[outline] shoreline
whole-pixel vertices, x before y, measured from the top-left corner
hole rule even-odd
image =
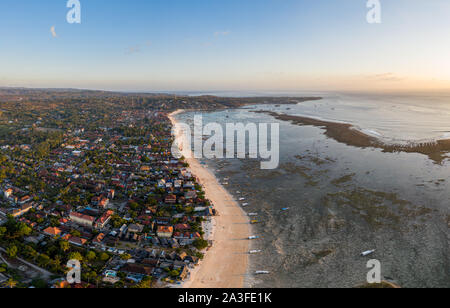
[[[341,143],[351,146],[362,148],[372,147],[380,149],[384,152],[389,153],[396,153],[400,152],[409,153],[416,153],[425,155],[434,162],[441,165],[446,158],[447,160],[447,155],[450,151],[450,139],[443,139],[432,142],[415,143],[406,145],[400,144],[388,144],[383,142],[378,138],[356,129],[352,124],[326,121],[307,117],[282,114],[270,111],[251,111],[255,113],[263,113],[271,116],[278,120],[285,121],[301,126],[313,126],[325,129],[325,135]]]
[[[231,194],[220,184],[213,172],[204,166],[185,149],[180,149],[187,162],[192,173],[203,187],[205,191],[206,198],[211,201],[219,216],[212,217],[211,223],[212,227],[211,238],[213,245],[206,251],[204,259],[200,263],[191,273],[190,278],[182,284],[182,288],[241,288],[245,287],[246,278],[249,262],[249,255],[250,243],[248,239],[250,235],[250,225],[248,216],[239,205]],[[177,123],[174,116],[185,111],[180,109],[167,115],[173,126]],[[174,137],[177,139],[181,138],[179,131],[175,131]]]

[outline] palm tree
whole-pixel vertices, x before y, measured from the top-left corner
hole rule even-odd
[[[17,285],[17,281],[16,281],[12,278],[10,278],[3,284],[7,287],[12,289],[13,288]]]

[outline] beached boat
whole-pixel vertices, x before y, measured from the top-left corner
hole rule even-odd
[[[261,222],[257,220],[253,220],[252,219],[251,224],[257,224]]]
[[[249,251],[249,254],[257,254],[263,252],[260,250],[253,250]]]
[[[252,240],[259,239],[259,236],[249,236],[249,238],[247,239]]]
[[[243,203],[242,206],[244,207],[249,205],[249,203]]]
[[[270,272],[268,271],[256,271],[255,274],[258,275],[270,274]]]
[[[370,251],[365,251],[361,253],[362,258],[363,257],[368,256],[374,253],[376,250],[368,250]]]
[[[249,213],[248,216],[258,216],[258,213]]]

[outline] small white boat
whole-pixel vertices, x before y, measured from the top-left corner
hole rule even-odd
[[[249,213],[248,216],[258,216],[258,213]]]
[[[244,201],[246,199],[244,198],[240,198],[239,201]]]
[[[255,274],[258,275],[270,274],[270,272],[268,271],[256,271]]]
[[[290,209],[288,208],[283,208],[282,211],[288,211]]]
[[[249,254],[256,254],[261,253],[261,250],[253,250],[249,251]]]
[[[365,251],[361,253],[362,258],[363,257],[368,256],[374,253],[376,250],[368,250],[370,251]]]
[[[249,205],[249,203],[243,203],[242,206],[244,207]]]
[[[259,236],[249,236],[249,238],[247,239],[252,240],[259,239]]]

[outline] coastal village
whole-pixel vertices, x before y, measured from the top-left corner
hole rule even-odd
[[[54,142],[43,149],[30,144],[2,144],[0,160],[2,165],[0,191],[0,284],[4,286],[43,287],[148,287],[178,284],[189,277],[190,272],[203,257],[203,250],[211,244],[204,237],[203,226],[217,213],[183,159],[175,159],[170,151],[172,144],[171,125],[165,112],[122,110],[116,114],[112,125],[103,127],[76,126],[66,130],[58,129],[45,131],[46,140],[54,138]],[[70,270],[65,264],[72,259],[80,260],[82,282],[70,285],[64,276]],[[23,128],[26,134],[41,134],[42,119],[38,119],[32,126]]]
[[[271,103],[292,104],[313,98],[224,98],[212,96],[195,97],[160,94],[132,94],[96,91],[71,90],[19,89],[0,89],[0,288],[138,288],[178,287],[188,280],[199,266],[208,250],[212,246],[213,216],[220,216],[212,202],[208,200],[198,178],[193,175],[184,157],[177,159],[171,151],[174,138],[169,114],[179,109],[192,110],[212,110],[236,108],[246,105]],[[227,271],[241,284],[243,278],[232,273],[245,270],[247,243],[228,242],[222,249],[238,248],[242,251],[240,267],[229,264]],[[74,268],[73,260],[79,261],[81,277],[79,282],[70,284],[66,279]],[[237,206],[225,209],[225,215],[239,216],[244,223],[247,219]],[[231,198],[223,189],[215,202]],[[225,239],[231,235],[231,230],[213,235]],[[232,228],[240,228],[246,233],[246,224],[236,224]],[[227,253],[227,257],[236,260],[234,253]],[[209,262],[207,268],[214,268],[214,263]],[[214,254],[220,254],[220,250],[214,250]]]

